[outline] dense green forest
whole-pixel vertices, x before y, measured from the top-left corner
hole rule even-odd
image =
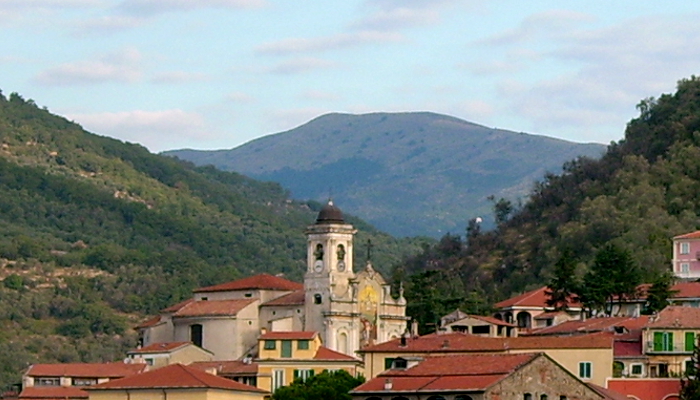
[[[640,281],[651,282],[670,267],[672,237],[698,229],[700,206],[700,78],[693,77],[679,82],[676,93],[642,100],[638,106],[639,116],[628,123],[623,140],[610,145],[605,155],[599,160],[582,158],[566,163],[563,174],[546,176],[534,188],[528,199],[520,207],[505,199],[493,200],[498,227],[493,231],[483,232],[476,220],[469,222],[463,235],[446,235],[437,243],[395,269],[394,278],[407,280],[406,294],[409,301],[409,314],[418,317],[424,330],[429,331],[440,316],[459,307],[468,312],[485,312],[493,302],[547,284],[551,279],[554,266],[565,254],[574,260],[577,278],[582,278],[593,264],[597,253],[608,246],[615,246],[631,256],[633,264],[638,267]]]
[[[305,268],[306,240],[303,229],[313,222],[321,205],[314,202],[296,202],[277,184],[260,182],[235,174],[151,154],[144,147],[88,133],[78,125],[53,114],[16,94],[0,95],[0,293],[0,385],[18,381],[22,369],[34,362],[108,361],[123,358],[126,350],[135,344],[131,327],[146,316],[191,295],[192,289],[262,272],[280,274],[300,282]],[[372,261],[379,270],[387,271],[408,254],[418,252],[426,239],[395,239],[348,215],[348,220],[359,229],[356,262],[364,264],[363,244],[370,238],[376,250]]]

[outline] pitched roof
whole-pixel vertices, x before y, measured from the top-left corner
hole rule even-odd
[[[294,292],[293,292],[279,297],[262,304],[261,306],[280,306],[297,305],[301,305],[305,304],[305,290],[299,290]]]
[[[542,356],[541,352],[528,354],[474,355],[455,355],[432,357],[428,357],[415,366],[404,370],[389,370],[353,390],[352,393],[398,391],[420,392],[454,390],[484,390],[538,357]],[[385,389],[385,385],[390,381],[392,389]]]
[[[271,290],[294,291],[303,289],[303,284],[295,282],[279,277],[267,274],[261,274],[253,276],[229,282],[197,289],[193,291],[197,293],[208,292],[229,291],[238,290]]]
[[[426,335],[413,339],[407,339],[405,347],[401,345],[401,338],[366,347],[358,352],[363,353],[381,352],[436,353],[477,352],[501,352],[511,349],[535,350],[542,349],[555,349],[568,348],[572,349],[601,348],[612,348],[613,336],[602,333],[571,336],[560,336],[546,337],[542,336],[496,337],[484,337],[458,332]]]
[[[253,375],[257,374],[258,368],[258,364],[254,362],[246,363],[239,360],[232,360],[228,361],[194,362],[188,366],[204,371],[214,369],[217,371],[217,375]]]
[[[700,282],[681,282],[677,283],[670,288],[670,290],[675,292],[670,296],[675,299],[686,298],[696,298],[700,297]]]
[[[174,317],[186,317],[209,316],[233,316],[235,315],[244,308],[257,300],[258,299],[249,299],[219,300],[208,300],[194,301],[185,305],[173,314]]]
[[[670,395],[678,395],[680,388],[680,379],[676,378],[646,378],[642,379],[618,378],[609,378],[607,381],[608,388],[617,392],[624,394],[630,398],[634,398],[642,400],[656,400],[670,398]]]
[[[259,336],[259,340],[310,340],[315,338],[318,333],[314,331],[289,331],[283,332],[267,332]]]
[[[548,307],[546,302],[549,298],[546,293],[548,287],[545,286],[502,301],[495,304],[495,308],[520,307]],[[576,308],[580,307],[582,305],[577,301],[570,298],[569,307]]]
[[[161,312],[167,313],[171,313],[176,312],[188,304],[194,301],[195,300],[191,298],[186,300],[185,300],[174,305],[161,310]]]
[[[25,387],[19,395],[19,398],[24,400],[39,399],[46,400],[63,399],[61,400],[70,399],[88,399],[88,392],[85,391],[78,387],[72,386],[67,387],[57,386],[52,387],[50,386],[45,386],[43,387]]]
[[[148,328],[149,327],[157,325],[161,322],[161,318],[160,316],[156,316],[150,319],[149,319],[134,327],[134,329]]]
[[[700,309],[695,307],[669,306],[650,319],[646,326],[648,328],[700,328]]]
[[[129,351],[128,354],[138,354],[157,353],[161,353],[170,352],[184,347],[188,345],[194,345],[190,342],[162,342],[160,343],[153,343],[147,346],[140,348],[134,349]]]
[[[628,400],[630,399],[626,396],[611,389],[605,388],[601,386],[589,382],[585,384],[602,396],[606,400]]]
[[[674,240],[679,239],[696,239],[700,238],[700,229],[699,231],[695,231],[690,233],[688,233],[673,237]]]
[[[506,322],[493,317],[488,316],[474,315],[468,315],[468,317],[483,321],[491,324],[503,326],[515,327],[517,325],[510,323]]]
[[[226,390],[267,393],[263,390],[228,379],[216,376],[192,367],[185,366],[181,364],[173,364],[137,375],[104,383],[86,388],[88,390],[138,389],[185,388],[220,389]]]
[[[566,321],[560,324],[538,329],[530,333],[532,335],[550,335],[573,334],[588,333],[606,331],[612,331],[616,327],[623,327],[629,330],[640,329],[648,323],[648,316],[641,316],[639,317],[615,317],[591,318],[584,320],[574,320]]]
[[[352,361],[359,362],[359,360],[351,356],[335,351],[324,346],[320,346],[313,358],[314,360],[337,361]]]
[[[641,341],[614,341],[614,358],[639,358],[644,357],[644,355]]]
[[[55,364],[35,364],[30,366],[26,375],[36,377],[66,377],[89,378],[120,378],[141,373],[147,368],[147,364],[128,364],[120,362],[114,362],[112,363],[77,363]]]

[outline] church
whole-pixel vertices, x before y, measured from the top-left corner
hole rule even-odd
[[[353,260],[353,241],[356,231],[352,225],[345,222],[342,211],[330,201],[320,211],[314,224],[307,227],[307,254],[306,271],[303,284],[267,274],[262,274],[217,285],[196,289],[192,298],[162,310],[161,314],[137,326],[142,346],[168,342],[191,342],[212,354],[212,360],[237,360],[258,354],[258,338],[262,332],[317,332],[324,346],[341,353],[355,357],[355,352],[365,347],[400,337],[407,328],[406,302],[402,292],[393,297],[390,287],[379,273],[375,271],[370,261],[356,272]]]

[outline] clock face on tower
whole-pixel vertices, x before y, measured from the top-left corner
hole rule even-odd
[[[338,261],[337,268],[339,272],[344,272],[346,268],[345,262],[341,260],[342,261]]]
[[[322,260],[316,260],[313,267],[315,272],[320,272],[322,271],[324,267],[323,262]]]

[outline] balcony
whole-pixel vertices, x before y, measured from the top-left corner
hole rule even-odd
[[[659,348],[657,343],[657,349],[654,349],[654,342],[650,341],[646,343],[645,353],[650,354],[692,354],[692,350],[686,350],[685,344],[680,343],[676,343],[672,344],[665,343]]]

